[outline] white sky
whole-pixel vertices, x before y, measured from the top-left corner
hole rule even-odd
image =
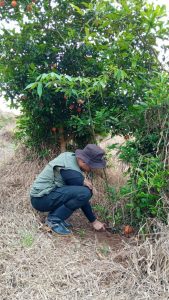
[[[151,0],[153,1],[149,0],[150,3],[154,2],[157,6],[158,3],[158,5],[162,5],[165,4],[167,8],[167,9],[169,13],[169,1],[167,0]]]
[[[3,99],[3,97],[0,97],[0,110],[11,112],[16,113],[14,114],[18,114],[19,112],[18,110],[12,109],[9,108],[6,103]],[[161,5],[165,4],[167,8],[167,13],[168,17],[167,18],[169,17],[169,0],[148,0],[148,2],[152,3],[153,1],[156,5],[159,4],[157,5]],[[166,41],[167,44],[169,44],[169,41]],[[14,26],[10,23],[12,27]]]

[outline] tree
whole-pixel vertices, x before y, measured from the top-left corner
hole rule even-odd
[[[165,8],[159,6],[155,7],[141,0],[133,1],[122,0],[118,1],[87,1],[80,3],[74,0],[70,4],[68,0],[56,2],[43,0],[33,3],[26,1],[18,2],[16,7],[12,8],[9,4],[1,7],[2,17],[5,21],[15,20],[19,27],[19,31],[2,29],[1,38],[1,44],[2,52],[0,72],[1,76],[1,90],[5,92],[6,99],[11,101],[12,105],[20,106],[23,114],[19,121],[20,135],[25,137],[29,144],[38,147],[45,142],[49,143],[57,141],[64,131],[66,140],[70,137],[77,143],[83,144],[94,139],[94,133],[103,133],[108,132],[113,128],[117,128],[117,120],[113,117],[114,111],[127,110],[130,105],[139,101],[144,101],[144,89],[154,70],[160,71],[160,66],[155,48],[157,38],[165,39],[169,28],[164,29],[162,18],[165,14]],[[37,87],[38,94],[29,90],[25,90],[26,86],[35,81],[38,76],[44,73],[50,73],[51,71],[59,75],[71,75],[71,83],[75,82],[73,78],[80,76],[82,80],[89,79],[89,83],[85,87],[88,92],[87,96],[80,91],[79,86],[70,86],[67,91],[63,85],[58,92],[52,85],[44,89],[40,98],[42,86],[40,82]],[[82,93],[84,95],[83,104],[78,103]],[[112,114],[107,123],[108,111]],[[120,132],[125,129],[118,127]],[[30,4],[32,9],[27,9]],[[102,82],[102,86],[97,83]]]

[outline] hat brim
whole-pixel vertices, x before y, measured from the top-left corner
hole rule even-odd
[[[78,148],[75,152],[76,159],[77,158],[79,158],[83,160],[87,165],[93,169],[98,169],[106,167],[106,163],[105,159],[101,159],[103,160],[99,162],[94,162],[88,157],[84,154],[83,150],[79,149]]]

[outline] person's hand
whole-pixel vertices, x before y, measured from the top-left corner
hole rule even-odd
[[[91,191],[93,189],[93,185],[92,185],[91,181],[90,181],[86,179],[84,181],[84,186],[87,186]]]
[[[93,228],[98,231],[102,230],[105,231],[106,230],[105,225],[105,224],[97,220],[95,220],[92,224]]]

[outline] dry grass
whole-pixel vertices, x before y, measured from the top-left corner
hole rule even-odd
[[[86,300],[90,299],[99,300],[132,300],[159,299],[163,300],[168,299],[169,295],[168,290],[169,282],[169,235],[167,227],[163,229],[163,235],[153,242],[147,240],[139,246],[134,246],[123,241],[121,243],[116,251],[107,244],[100,245],[96,236],[95,238],[89,236],[83,239],[77,235],[70,237],[55,237],[41,230],[41,223],[39,215],[30,207],[28,192],[29,188],[35,177],[46,164],[46,161],[41,162],[36,159],[29,161],[25,159],[26,153],[17,151],[17,155],[1,170],[0,187],[0,216],[1,232],[0,237],[1,241],[0,246],[0,287],[2,300],[55,300],[80,300],[78,299]],[[83,219],[82,216],[80,222],[83,229]],[[117,243],[112,234],[112,242]],[[76,225],[76,214],[73,221]]]
[[[14,154],[13,131],[13,130],[15,126],[16,120],[14,115],[9,113],[2,113],[0,110],[0,165],[4,164],[10,159],[11,159]]]
[[[124,176],[124,174],[127,170],[128,166],[125,163],[118,159],[117,152],[117,150],[108,150],[108,148],[107,147],[113,145],[111,144],[116,144],[121,145],[125,143],[125,141],[123,137],[119,136],[114,136],[116,137],[104,139],[100,144],[101,147],[106,150],[108,157],[108,167],[106,173],[109,184],[115,186],[118,191],[119,187],[123,185],[126,181],[126,176]]]
[[[118,159],[117,150],[109,150],[107,147],[115,143],[121,145],[125,143],[125,141],[123,137],[119,136],[115,136],[114,138],[107,137],[109,138],[103,140],[99,145],[106,151],[107,155],[107,169],[106,167],[105,173],[101,170],[97,170],[94,172],[95,174],[93,182],[95,187],[94,192],[93,203],[95,204],[99,204],[105,207],[109,211],[110,211],[111,216],[119,205],[121,208],[121,203],[114,201],[116,202],[110,201],[114,199],[111,199],[112,195],[109,194],[107,190],[108,186],[113,188],[115,192],[115,193],[119,191],[119,188],[125,184],[128,178],[128,175],[126,175],[126,170],[127,172],[128,167],[124,162]]]

